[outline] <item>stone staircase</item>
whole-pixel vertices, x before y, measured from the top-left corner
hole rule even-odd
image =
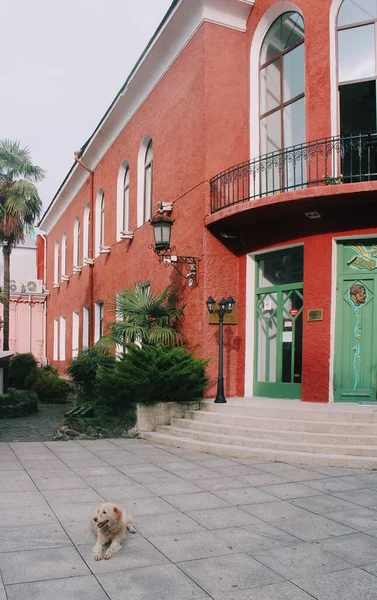
[[[358,468],[377,469],[377,405],[303,403],[299,401],[250,398],[229,399],[227,404],[214,404],[213,400],[203,400],[200,410],[187,410],[184,418],[172,418],[170,426],[157,426],[156,431],[143,433],[143,439],[158,443],[216,455],[258,459],[262,461],[276,461],[313,466],[332,466]]]

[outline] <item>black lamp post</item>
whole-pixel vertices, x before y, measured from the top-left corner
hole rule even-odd
[[[219,318],[219,350],[218,373],[217,391],[215,403],[226,403],[227,401],[224,394],[223,360],[223,323],[225,314],[229,314],[233,311],[235,304],[235,300],[230,296],[225,300],[223,297],[218,303],[218,308],[215,308],[216,304],[215,300],[210,296],[206,302],[208,311],[211,314],[217,314]]]

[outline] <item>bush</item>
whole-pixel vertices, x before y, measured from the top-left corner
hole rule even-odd
[[[114,368],[116,362],[114,357],[110,355],[107,349],[94,346],[84,350],[79,354],[77,358],[73,359],[67,369],[67,373],[71,376],[79,395],[84,400],[92,400],[96,381],[96,376],[98,369],[103,367],[107,369]]]
[[[72,390],[69,382],[61,378],[54,369],[36,368],[27,378],[25,384],[27,387],[36,393],[39,401],[43,403],[52,403],[57,404],[66,402],[67,399]]]
[[[152,404],[158,402],[183,402],[201,397],[208,380],[205,372],[208,361],[194,358],[192,353],[182,348],[170,348],[159,346],[143,346],[141,349],[133,345],[128,345],[129,351],[116,365],[112,370],[102,369],[98,372],[96,389],[98,400],[118,410],[137,402]]]
[[[21,354],[17,354],[10,360],[8,378],[8,387],[14,388],[22,390],[26,389],[25,384],[26,379],[29,375],[37,366],[37,362],[34,356],[30,353],[23,353]]]
[[[38,411],[37,398],[36,394],[31,391],[13,389],[9,388],[8,393],[0,395],[0,418],[13,418],[27,416],[27,415]]]

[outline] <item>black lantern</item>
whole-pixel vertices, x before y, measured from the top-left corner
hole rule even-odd
[[[170,218],[163,214],[158,214],[151,219],[151,224],[153,228],[154,236],[154,244],[156,252],[165,251],[170,249],[171,229],[173,222]]]
[[[225,300],[223,297],[218,303],[218,308],[215,309],[216,302],[211,295],[206,302],[207,308],[210,314],[216,313],[219,318],[219,351],[218,374],[217,392],[216,396],[215,403],[226,403],[227,401],[224,394],[223,362],[223,325],[224,317],[226,313],[230,314],[233,310],[235,305],[235,300],[230,296]]]

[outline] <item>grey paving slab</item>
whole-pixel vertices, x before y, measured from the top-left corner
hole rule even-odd
[[[279,500],[277,501],[260,504],[245,505],[241,507],[243,510],[259,518],[264,521],[269,522],[305,517],[308,514],[306,510],[297,507],[286,501]]]
[[[114,486],[98,487],[97,491],[107,502],[111,502],[114,497],[129,499],[151,497],[155,495],[155,493],[141,484],[133,483],[128,485],[122,486]]]
[[[314,513],[328,516],[329,513],[345,510],[355,510],[355,506],[351,503],[328,494],[320,494],[316,491],[317,495],[306,498],[301,498],[292,500],[292,504]]]
[[[79,477],[74,475],[70,476],[59,477],[53,476],[50,478],[45,478],[36,480],[36,485],[40,491],[57,490],[89,489],[89,485]]]
[[[195,510],[201,510],[215,508],[229,507],[231,505],[216,495],[209,492],[197,492],[192,494],[178,494],[166,496],[162,496],[164,500],[183,512]]]
[[[346,468],[338,467],[333,467],[329,466],[327,467],[313,467],[313,471],[315,471],[321,474],[332,477],[340,477],[350,475],[357,475],[363,473],[363,470],[359,469]]]
[[[96,539],[94,534],[91,530],[89,526],[89,517],[80,521],[64,520],[61,521],[61,525],[72,541],[76,546],[81,545],[89,544],[94,545]]]
[[[52,507],[63,504],[80,503],[86,502],[103,503],[103,497],[98,494],[95,490],[88,488],[79,488],[77,489],[65,489],[44,491],[43,495]],[[0,496],[0,504],[1,502],[1,494]]]
[[[231,546],[251,555],[254,555],[261,551],[292,544],[296,544],[300,541],[295,537],[279,529],[257,519],[254,520],[252,524],[230,528],[220,529],[215,530],[215,534],[226,540]]]
[[[186,514],[208,529],[222,529],[226,527],[235,527],[249,524],[253,522],[253,517],[246,512],[239,508],[233,506],[231,507],[186,512],[188,513]]]
[[[296,581],[296,585],[310,594],[317,600],[377,600],[377,579],[372,575],[358,568],[315,576],[309,576],[301,578]]]
[[[14,507],[2,508],[0,512],[0,528],[8,527],[11,522],[13,527],[21,526],[29,526],[30,524],[37,525],[43,525],[56,523],[57,519],[52,509],[38,506],[33,506],[31,507],[22,507],[22,510],[16,510]],[[1,531],[0,536],[1,538]]]
[[[302,577],[306,575],[311,575],[343,570],[351,567],[350,563],[327,551],[321,547],[314,544],[304,543],[298,543],[286,547],[273,549],[254,555],[257,560],[266,566],[274,570],[286,579],[294,582],[297,577]]]
[[[317,547],[329,552],[346,560],[354,566],[365,565],[372,562],[377,562],[377,539],[364,533],[359,533],[361,532],[345,536],[329,538],[316,543]]]
[[[377,576],[377,563],[371,563],[373,564],[364,565],[360,568],[365,571],[376,576]]]
[[[190,481],[198,482],[199,483],[201,479],[218,478],[222,477],[222,475],[219,471],[202,467],[194,467],[191,465],[187,468],[183,468],[178,471],[177,472],[181,478]]]
[[[78,546],[78,550],[90,569],[95,574],[106,573],[111,572],[165,564],[169,563],[169,559],[157,549],[147,540],[138,534],[130,534],[122,544],[122,548],[111,559],[107,560],[103,559],[99,561],[94,561],[92,549],[93,544]]]
[[[6,595],[5,589],[3,585],[2,586],[0,582],[0,600],[7,600]]]
[[[179,563],[179,568],[184,572],[195,582],[199,585],[210,595],[255,587],[259,585],[265,585],[271,583],[283,582],[283,578],[273,571],[246,554],[238,554],[195,560]]]
[[[166,482],[162,480],[158,480],[151,483],[145,483],[145,487],[157,494],[161,496],[177,494],[200,492],[202,491],[202,488],[189,481],[185,481],[177,477],[173,480],[167,480]]]
[[[231,489],[225,490],[220,490],[213,492],[213,493],[229,503],[236,506],[246,505],[256,503],[273,502],[276,498],[270,494],[257,488],[253,487],[243,487],[232,490]]]
[[[225,477],[202,479],[195,483],[203,489],[214,492],[220,490],[233,489],[245,487],[250,487],[251,483],[242,481],[242,478],[235,478],[229,477],[223,476]]]
[[[0,546],[0,553],[8,552],[46,548],[53,548],[61,546],[69,546],[73,544],[60,524],[56,522],[51,524],[46,524],[42,526],[36,525],[26,525],[22,527],[6,527],[1,529],[0,536],[1,541]]]
[[[313,470],[306,469],[299,467],[295,467],[291,465],[283,463],[266,463],[258,465],[258,469],[262,470],[267,472],[274,473],[282,477],[288,482],[299,482],[312,480],[319,479],[323,479],[323,475],[320,473]]]
[[[360,473],[356,476],[350,477],[347,478],[347,481],[351,479],[351,480],[355,480],[359,482],[359,489],[362,488],[366,488],[373,489],[377,488],[377,473]],[[342,491],[344,490],[340,490],[338,491]]]
[[[208,458],[202,458],[198,460],[192,459],[198,465],[206,468],[215,469],[223,467],[235,467],[237,463],[230,459],[220,457],[212,456],[208,456]]]
[[[360,490],[341,492],[337,492],[335,495],[339,498],[366,508],[377,508],[377,490],[365,489],[360,489]]]
[[[284,583],[274,584],[238,591],[234,591],[224,594],[220,593],[213,596],[213,600],[313,600],[313,596],[309,595],[290,582],[286,582]]]
[[[93,476],[91,475],[87,476],[83,474],[81,477],[86,484],[95,489],[113,486],[114,487],[118,487],[122,486],[133,485],[135,482],[131,479],[122,473],[106,475],[99,475]]]
[[[226,467],[216,469],[221,475],[234,477],[252,475],[259,475],[260,471],[251,466],[246,465],[234,464],[234,465]]]
[[[158,496],[151,497],[134,499],[114,498],[114,503],[118,504],[125,509],[128,515],[133,518],[141,516],[155,515],[176,512],[175,507]]]
[[[308,513],[306,516],[288,520],[282,520],[278,521],[278,527],[304,541],[314,541],[334,536],[342,536],[347,534],[354,533],[354,530],[345,526],[318,515]]]
[[[149,538],[152,544],[156,547],[173,562],[184,561],[215,556],[219,556],[239,552],[239,549],[235,549],[230,543],[211,532],[203,530],[203,531],[157,536],[152,536]]]
[[[167,471],[158,466],[145,461],[141,464],[137,464],[118,466],[117,468],[119,471],[129,476],[130,477],[139,476],[143,474],[151,474],[151,473],[164,475],[165,476]]]
[[[74,470],[76,474],[80,477],[99,477],[115,475],[119,475],[120,473],[118,469],[114,467],[109,465],[110,466],[86,467],[80,467]]]
[[[357,530],[371,532],[376,531],[377,536],[377,511],[361,507],[357,507],[349,510],[336,511],[328,514],[327,518],[350,527]]]
[[[0,553],[0,568],[2,575],[4,584],[21,583],[36,581],[62,578],[90,574],[89,570],[75,548],[71,547],[60,547],[53,550],[49,549],[42,549],[4,553]]]
[[[112,600],[154,600],[158,599],[169,600],[201,600],[209,597],[206,593],[179,569],[175,565],[167,564],[168,565],[155,566],[136,569],[129,571],[120,571],[98,575],[98,580],[106,592]],[[126,579],[127,585],[124,584]]]
[[[358,489],[364,487],[357,476],[353,476],[351,477],[342,477],[330,478],[328,477],[324,479],[309,481],[306,483],[307,487],[311,487],[311,488],[323,493],[333,493]]]
[[[17,493],[22,494],[30,493],[33,494],[38,494],[38,489],[29,477],[27,480],[20,480],[16,478],[14,479],[0,480],[1,495],[4,501],[5,497],[9,494],[9,495]]]
[[[201,530],[203,529],[200,524],[188,516],[181,513],[177,510],[174,511],[176,512],[167,514],[153,515],[138,517],[135,523],[135,528],[149,539],[152,536],[159,535],[189,532]]]
[[[63,522],[66,521],[73,521],[75,522],[80,521],[89,522],[91,517],[98,506],[98,502],[88,502],[86,503],[81,503],[61,504],[54,506],[54,512],[59,520]]]
[[[308,486],[298,483],[284,483],[280,484],[267,485],[260,488],[260,489],[271,495],[281,499],[289,499],[312,496],[314,496],[319,493]]]
[[[7,590],[8,600],[99,600],[108,600],[108,597],[93,575],[89,575],[66,578],[56,580],[42,581],[31,583],[8,585]],[[1,593],[0,600],[2,600]]]
[[[0,471],[12,471],[17,470],[22,471],[23,469],[23,465],[18,461],[14,460],[10,461],[6,460],[4,461],[0,461]]]
[[[252,486],[258,487],[262,486],[282,483],[286,483],[286,480],[284,478],[273,473],[268,473],[260,471],[258,473],[247,475],[237,475],[236,477],[238,481],[243,483],[246,487],[247,485]]]

